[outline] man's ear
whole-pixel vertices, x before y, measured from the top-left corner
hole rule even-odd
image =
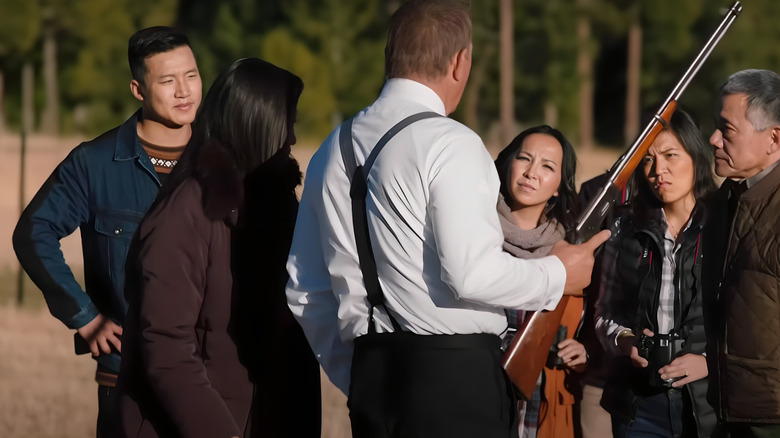
[[[772,126],[770,134],[771,142],[767,149],[767,155],[772,155],[780,151],[780,126]]]
[[[138,100],[142,102],[144,101],[144,94],[142,85],[136,80],[134,78],[130,83],[130,90],[132,95]]]
[[[458,51],[453,58],[453,78],[457,81],[464,81],[468,79],[471,67],[471,56],[472,46],[470,45]]]

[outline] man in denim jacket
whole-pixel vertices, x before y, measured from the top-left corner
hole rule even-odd
[[[125,259],[132,235],[191,136],[190,126],[201,100],[201,81],[195,60],[187,38],[166,27],[154,27],[138,31],[129,39],[128,56],[132,77],[130,87],[132,95],[142,103],[141,108],[120,126],[76,147],[56,168],[21,215],[13,236],[14,248],[22,266],[43,293],[50,312],[68,327],[75,330],[76,352],[90,352],[97,362],[96,380],[99,384],[97,437],[103,437],[117,419],[117,408],[112,391],[120,367],[121,337],[126,308],[123,292]],[[85,292],[78,284],[60,249],[60,240],[73,232],[80,227],[83,251]]]

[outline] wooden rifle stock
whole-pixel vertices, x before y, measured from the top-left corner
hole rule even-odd
[[[599,231],[620,192],[628,183],[630,177],[657,136],[669,122],[677,106],[678,99],[743,8],[737,0],[726,12],[722,21],[653,118],[632,145],[616,162],[609,171],[609,180],[588,204],[579,218],[575,230],[575,243],[581,243],[588,240]],[[554,310],[536,312],[522,324],[503,356],[502,365],[523,398],[529,400],[543,367],[569,298],[565,295]]]
[[[564,295],[554,310],[534,312],[518,329],[502,359],[502,364],[508,376],[524,399],[529,400],[545,363],[554,338],[569,299],[569,295]]]

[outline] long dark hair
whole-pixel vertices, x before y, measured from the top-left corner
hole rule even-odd
[[[694,170],[693,193],[694,197],[697,201],[707,196],[717,188],[713,176],[713,155],[711,147],[705,143],[697,124],[691,115],[683,109],[678,108],[672,116],[668,125],[662,130],[674,135],[691,158]],[[653,193],[644,175],[643,168],[640,164],[634,172],[632,186],[632,210],[636,213],[643,213],[648,209],[654,209],[663,207],[663,203]]]
[[[303,88],[301,78],[268,62],[255,58],[245,58],[236,61],[216,79],[206,96],[193,123],[193,133],[186,149],[171,175],[169,181],[160,191],[150,211],[167,199],[183,181],[190,177],[196,177],[203,186],[206,178],[204,167],[211,161],[216,160],[226,161],[238,184],[242,184],[246,176],[277,153],[289,155],[289,148],[294,135],[291,129],[296,116],[296,105]]]
[[[576,224],[576,219],[580,212],[580,202],[576,192],[575,184],[576,164],[577,158],[572,145],[560,131],[547,125],[539,125],[527,129],[518,134],[499,154],[495,161],[500,181],[500,191],[506,200],[511,200],[511,195],[507,186],[513,161],[517,158],[527,137],[533,134],[543,134],[551,136],[557,140],[562,148],[561,181],[557,190],[559,196],[550,198],[545,209],[547,219],[553,218],[563,225],[565,230],[569,231],[573,229]]]

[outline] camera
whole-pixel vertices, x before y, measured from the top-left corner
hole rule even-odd
[[[676,333],[668,334],[657,334],[653,336],[640,335],[636,345],[640,356],[648,360],[648,368],[650,373],[649,382],[651,386],[662,387],[669,387],[679,378],[671,378],[666,380],[662,380],[657,370],[668,364],[682,351],[682,345],[685,341]]]

